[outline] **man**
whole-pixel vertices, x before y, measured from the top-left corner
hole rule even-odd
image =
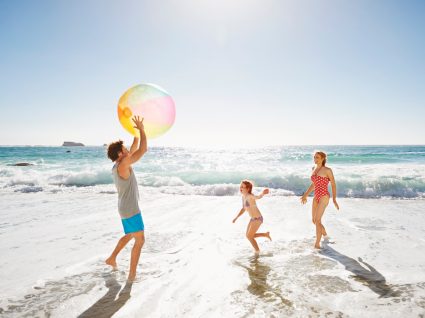
[[[129,241],[134,238],[135,242],[131,254],[130,270],[128,277],[128,281],[134,281],[136,276],[136,271],[142,248],[145,241],[144,234],[144,225],[140,209],[138,205],[138,200],[139,196],[138,187],[134,172],[131,165],[137,162],[147,152],[147,141],[143,123],[143,117],[140,121],[139,115],[132,118],[135,125],[134,127],[140,131],[140,143],[139,138],[135,137],[129,152],[122,141],[113,142],[108,147],[108,156],[114,163],[112,170],[113,179],[118,192],[118,208],[125,234],[118,242],[114,250],[109,258],[105,262],[115,269],[117,268],[116,257]]]

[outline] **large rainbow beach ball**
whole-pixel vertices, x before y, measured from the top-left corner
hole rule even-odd
[[[134,128],[134,124],[132,120],[133,116],[139,116],[144,118],[144,125],[147,138],[154,138],[163,134],[171,128],[175,120],[175,105],[173,99],[165,90],[158,86],[153,84],[140,84],[129,89],[120,97],[118,104],[118,115],[121,125],[134,136],[139,136],[138,130]]]

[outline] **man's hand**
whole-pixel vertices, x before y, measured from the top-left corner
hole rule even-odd
[[[130,155],[125,157],[121,162],[120,167],[126,166],[128,167],[132,164],[136,162],[146,153],[147,149],[147,140],[146,135],[144,131],[144,127],[143,123],[144,119],[143,117],[140,121],[140,116],[134,116],[132,119],[133,123],[135,124],[134,128],[138,129],[140,133],[140,139],[139,144],[137,150],[135,149],[138,138],[135,137],[132,148],[131,147]]]
[[[235,223],[237,219],[237,218],[238,217],[234,218],[232,222]]]
[[[134,116],[132,119],[133,123],[134,121],[135,126],[132,126],[135,128],[139,130],[140,131],[144,131],[144,126],[143,124],[144,118],[141,119],[141,121],[139,116]]]

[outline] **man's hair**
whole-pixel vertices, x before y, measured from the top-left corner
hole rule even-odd
[[[119,156],[119,153],[122,152],[123,141],[120,140],[109,144],[107,154],[108,158],[112,160],[113,162],[117,160]]]

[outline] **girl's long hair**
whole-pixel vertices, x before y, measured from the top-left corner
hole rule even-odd
[[[249,194],[252,194],[253,184],[253,182],[249,180],[244,180],[240,183],[243,184],[247,187],[247,189]]]

